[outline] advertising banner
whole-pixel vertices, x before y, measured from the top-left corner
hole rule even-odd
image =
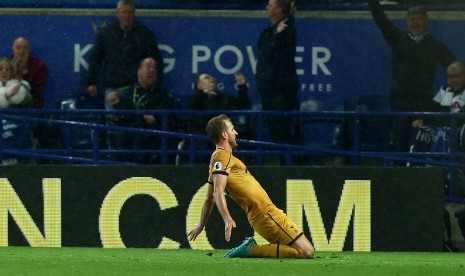
[[[185,248],[200,249],[229,248],[239,245],[244,238],[254,234],[243,213],[235,202],[228,198],[229,209],[237,225],[228,244],[224,239],[224,224],[215,206],[203,233],[193,242],[188,242],[187,233],[198,222],[207,187],[207,166],[72,166],[52,165],[47,166],[2,166],[0,172],[0,246],[64,247],[145,248]],[[445,176],[442,170],[435,168],[405,168],[293,167],[249,167],[252,173],[262,185],[278,208],[283,209],[294,222],[301,226],[318,251],[442,251],[443,241],[444,180]],[[259,243],[267,242],[256,235]]]
[[[193,81],[200,73],[207,72],[217,78],[220,92],[234,93],[234,78],[232,74],[238,71],[244,73],[249,84],[254,109],[259,109],[259,97],[256,93],[254,75],[257,56],[257,40],[260,32],[269,25],[267,17],[246,17],[236,16],[222,17],[220,12],[213,12],[208,16],[140,16],[137,20],[147,26],[155,32],[165,63],[165,86],[183,106],[187,97],[193,93]],[[296,18],[298,38],[296,60],[299,79],[299,92],[302,100],[311,95],[339,95],[350,104],[356,104],[358,100],[368,95],[381,99],[388,96],[390,84],[390,49],[371,18],[365,19],[345,18]],[[62,100],[69,98],[74,98],[85,92],[86,85],[85,81],[90,53],[97,33],[106,25],[116,21],[114,16],[94,16],[78,15],[2,15],[0,22],[0,30],[4,44],[0,51],[0,56],[9,56],[11,52],[11,44],[16,37],[25,36],[31,40],[33,54],[45,60],[49,66],[50,76],[48,89],[46,95],[46,108],[59,108]],[[442,41],[460,58],[465,58],[465,50],[460,39],[465,29],[465,22],[457,20],[431,20],[429,30],[433,34]],[[438,75],[438,86],[445,82],[445,72],[443,69]],[[405,20],[394,20],[395,24],[405,29]]]

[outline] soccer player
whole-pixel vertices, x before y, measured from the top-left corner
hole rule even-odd
[[[239,204],[246,214],[249,222],[253,229],[270,243],[266,245],[258,245],[253,237],[245,239],[241,245],[229,251],[224,257],[236,258],[257,257],[282,258],[311,258],[314,253],[314,248],[301,229],[287,217],[285,213],[274,205],[266,192],[255,178],[249,172],[243,162],[235,157],[231,152],[238,146],[236,141],[237,133],[229,117],[225,115],[220,115],[209,120],[206,127],[206,131],[212,143],[217,146],[211,156],[208,183],[210,183],[205,201],[203,205],[199,223],[187,234],[190,241],[194,240],[203,230],[215,203],[223,219],[225,226],[225,241],[230,241],[232,231],[237,225],[229,213],[225,195],[225,191]]]

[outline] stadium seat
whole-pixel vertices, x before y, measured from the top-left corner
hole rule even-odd
[[[340,146],[339,140],[344,120],[340,117],[314,117],[301,117],[301,132],[302,144],[306,146],[329,148],[339,148]],[[321,111],[343,111],[345,108],[344,100],[339,95],[315,95],[313,96],[308,96],[301,100],[300,111],[316,112]]]
[[[390,131],[390,118],[374,117],[373,118],[360,120],[360,143],[363,150],[379,150],[386,149],[391,142]],[[355,110],[358,112],[389,112],[389,101],[388,97],[379,95],[368,95],[370,96],[361,97],[357,102]]]
[[[77,149],[87,149],[92,148],[94,133],[94,129],[84,128],[78,128],[70,126],[62,126],[62,133],[64,140],[64,145],[70,147],[70,146]],[[78,100],[74,99],[66,99],[61,102],[61,110],[75,110],[81,108],[86,108],[85,106],[83,107],[84,101],[81,99]],[[101,119],[97,116],[93,115],[87,115],[83,116],[78,117],[74,116],[71,119],[75,121],[79,121],[91,123],[99,123]]]

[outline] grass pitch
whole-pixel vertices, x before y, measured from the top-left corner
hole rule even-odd
[[[314,259],[308,260],[274,259],[229,259],[223,257],[227,250],[219,250],[203,251],[186,249],[172,250],[144,249],[113,249],[91,248],[41,248],[19,247],[0,248],[0,275],[281,275],[432,275],[465,275],[465,253],[396,253],[374,252],[367,253],[351,252],[317,252]]]

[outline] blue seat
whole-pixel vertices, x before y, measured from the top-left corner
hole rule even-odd
[[[376,117],[369,119],[363,119],[360,121],[359,136],[362,149],[367,150],[386,149],[391,142],[391,124],[392,118],[386,118]],[[387,96],[375,95],[371,95],[362,97],[357,101],[356,108],[356,112],[385,112],[389,111],[389,99]]]
[[[64,142],[65,146],[71,146],[78,149],[85,149],[92,148],[95,130],[87,128],[80,128],[69,126],[62,126],[62,134],[64,138]],[[87,108],[85,100],[80,99],[77,100],[72,98],[61,101],[61,110],[73,110],[81,108]],[[85,122],[92,123],[99,123],[101,120],[99,116],[91,115],[82,115],[78,117],[73,116],[72,120]]]
[[[329,148],[340,148],[340,136],[344,121],[344,119],[339,117],[302,117],[300,126],[301,128],[301,132],[302,144],[306,146]],[[340,96],[331,94],[333,95],[314,95],[305,97],[301,102],[300,107],[301,111],[315,112],[322,111],[343,111],[345,108],[344,100]]]
[[[8,149],[28,149],[32,148],[33,144],[32,137],[32,127],[31,123],[30,123],[25,120],[20,120],[2,119],[1,124],[2,122],[2,130],[3,148]]]

